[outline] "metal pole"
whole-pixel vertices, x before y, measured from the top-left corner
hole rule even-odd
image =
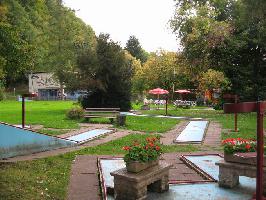
[[[256,189],[256,200],[263,200],[263,158],[264,151],[263,132],[263,123],[264,111],[263,104],[262,102],[258,102],[257,105],[257,170]]]
[[[238,117],[236,112],[235,114],[235,132],[238,132],[237,123],[237,117]],[[236,104],[237,102],[237,95],[234,95],[235,101]]]
[[[25,98],[22,94],[22,128],[26,127],[25,126],[25,99],[23,98]]]
[[[166,97],[166,105],[165,110],[166,108],[165,113],[166,117],[167,115],[167,109],[168,101],[168,97]]]

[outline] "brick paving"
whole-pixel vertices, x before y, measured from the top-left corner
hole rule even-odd
[[[70,181],[69,185],[68,190],[67,200],[83,200],[88,199],[95,200],[100,199],[101,195],[99,189],[98,173],[97,164],[97,156],[93,156],[89,155],[91,156],[77,156],[73,163],[70,176]]]
[[[220,146],[221,142],[221,135],[222,129],[220,124],[216,122],[210,122],[207,130],[203,144],[206,145],[213,147],[217,147]]]
[[[100,185],[98,179],[97,160],[97,156],[85,155],[81,156],[77,156],[72,166],[71,171],[70,182],[69,182],[67,198],[69,200],[101,200]],[[198,181],[202,181],[207,180],[201,176],[195,171],[190,168],[179,159],[182,153],[165,153],[162,157],[165,161],[174,165],[170,168],[169,175],[169,181],[185,182]],[[186,155],[190,154],[192,155],[207,154],[206,153],[197,152],[199,153],[186,153]],[[112,158],[112,156],[99,156],[99,158]],[[217,153],[219,152],[212,152],[209,154]]]

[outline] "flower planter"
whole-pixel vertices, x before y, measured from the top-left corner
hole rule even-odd
[[[128,172],[130,172],[137,173],[153,166],[158,165],[159,161],[160,160],[156,160],[152,161],[146,162],[133,161],[126,163],[126,167]]]
[[[249,152],[247,153],[236,153],[232,154],[224,153],[224,160],[227,162],[232,162],[246,164],[252,165],[256,165],[257,161],[257,153],[255,152]],[[266,157],[264,154],[264,166],[266,166]]]

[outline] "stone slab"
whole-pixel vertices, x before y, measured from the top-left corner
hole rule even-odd
[[[113,130],[101,129],[94,129],[96,130],[92,130],[81,133],[67,138],[66,139],[74,141],[79,142],[79,143],[91,140],[97,137],[99,137],[106,134],[113,132]]]
[[[205,131],[207,129],[208,121],[190,121],[183,131],[181,132],[175,140],[175,142],[180,143],[201,143],[204,137]]]

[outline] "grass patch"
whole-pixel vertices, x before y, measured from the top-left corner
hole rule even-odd
[[[163,118],[147,117],[141,117],[127,116],[126,123],[126,124],[123,128],[130,129],[128,130],[140,131],[149,132],[147,133],[155,132],[162,133],[167,131],[171,129],[177,124],[181,121],[174,119]]]
[[[13,163],[0,163],[0,199],[10,200],[29,199],[39,200],[44,199],[65,199],[66,195],[67,187],[69,181],[69,177],[71,162],[73,159],[73,155],[69,156],[65,155],[63,156],[59,156],[36,160],[34,161],[29,161]]]
[[[107,143],[103,144],[93,147],[83,149],[78,152],[80,154],[88,154],[107,155],[111,155],[124,154],[125,152],[122,148],[123,146],[127,146],[131,144],[135,141],[143,141],[148,137],[152,135],[150,134],[131,134],[129,135],[124,137],[116,140],[111,141]],[[176,145],[172,146],[164,145],[162,147],[164,153],[169,152],[184,152],[197,151],[199,150],[198,146],[192,145]]]
[[[103,155],[121,155],[126,152],[122,149],[123,146],[131,144],[134,140],[143,140],[151,134],[132,134],[122,138],[94,147],[86,148],[81,150],[43,159],[13,163],[0,163],[0,199],[10,200],[31,199],[40,200],[38,199],[47,200],[53,199],[62,200],[66,198],[68,182],[69,182],[71,164],[76,155],[92,154]],[[197,151],[199,150],[197,146],[187,145],[176,145],[175,147],[163,146],[163,152],[180,152]]]
[[[42,133],[50,135],[60,135],[71,131],[69,130],[62,129],[54,130],[45,129],[41,129],[37,131],[40,133]]]
[[[79,121],[71,120],[66,119],[65,115],[67,110],[73,107],[73,101],[33,101],[29,102],[26,102],[26,124],[36,125],[40,124],[47,128],[75,129],[79,127],[78,124]],[[21,124],[21,102],[13,101],[1,101],[0,104],[1,109],[0,111],[1,121],[6,122],[12,124]]]
[[[126,125],[124,126],[117,126],[114,124],[116,127],[129,130],[138,131],[149,132],[147,133],[155,132],[162,133],[167,131],[173,128],[174,126],[180,122],[180,120],[165,118],[146,117],[134,116],[126,116]],[[96,118],[88,120],[91,123],[101,123],[110,124],[110,120],[105,118]]]

